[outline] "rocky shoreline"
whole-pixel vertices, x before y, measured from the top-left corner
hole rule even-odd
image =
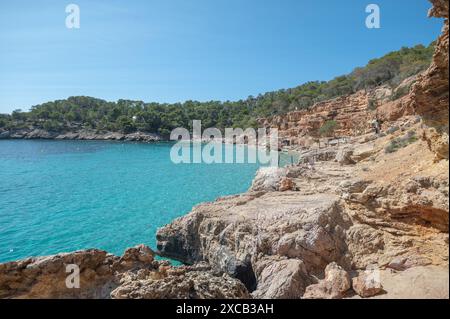
[[[302,164],[286,168],[267,168],[259,171],[249,192],[241,195],[222,198],[214,202],[199,205],[189,214],[160,229],[157,235],[159,254],[190,264],[207,261],[216,270],[227,274],[243,282],[254,298],[342,298],[352,291],[363,297],[371,297],[382,292],[383,276],[374,288],[363,278],[374,269],[383,273],[399,272],[418,267],[434,266],[448,269],[448,170],[446,160],[434,168],[432,174],[427,171],[434,156],[429,150],[422,163],[416,163],[414,169],[420,172],[408,173],[401,158],[420,152],[426,152],[426,142],[417,142],[394,154],[385,154],[384,146],[393,136],[378,137],[369,135],[363,136],[349,144],[327,152],[336,154],[334,158],[326,158],[315,163],[314,167]],[[403,129],[418,130],[418,124],[405,124]],[[378,176],[382,169],[389,172],[389,176]],[[392,181],[393,173],[405,178]]]
[[[449,0],[430,0],[434,4],[429,16],[444,18],[444,29],[436,44],[436,50],[431,67],[418,77],[409,94],[396,103],[388,102],[378,108],[389,112],[382,134],[357,133],[345,144],[329,145],[325,148],[301,147],[303,162],[284,168],[264,168],[259,171],[250,189],[244,194],[226,197],[194,207],[191,212],[159,230],[157,236],[157,254],[181,261],[186,266],[177,267],[154,259],[155,252],[144,246],[128,249],[121,258],[98,250],[90,250],[0,264],[0,298],[274,298],[283,299],[392,298],[449,298],[449,177],[448,173],[449,157],[448,116],[448,85],[449,81],[448,52],[449,37],[448,20]],[[69,289],[66,285],[66,265],[75,264],[80,267],[81,289]],[[283,124],[281,119],[266,122],[268,126],[286,127],[286,138],[294,127],[305,119],[297,116],[292,126]],[[8,138],[58,138],[43,132],[9,134]],[[322,108],[306,115],[312,119],[327,117],[330,113]],[[352,123],[351,114],[346,115],[339,118],[346,123]],[[69,134],[65,138],[82,139],[88,135],[79,134],[75,137]],[[366,118],[359,113],[355,122]]]
[[[92,299],[96,298],[129,299],[154,299],[177,298],[184,299],[215,298],[219,299],[240,298],[248,298],[249,296],[244,286],[239,281],[228,276],[213,272],[207,264],[201,264],[194,266],[171,267],[168,262],[155,260],[153,251],[148,247],[141,245],[136,247],[127,249],[121,257],[115,256],[104,251],[94,249],[45,257],[31,258],[16,262],[0,264],[0,298],[31,298],[58,299],[79,298]],[[80,265],[80,271],[79,288],[67,288],[66,283],[67,276],[66,265]]]
[[[6,131],[0,131],[0,139],[34,139],[57,140],[88,140],[111,141],[126,141],[153,142],[166,141],[159,134],[140,132],[126,134],[118,132],[98,132],[90,130],[77,130],[69,132],[57,132],[40,129],[22,129],[24,130]]]

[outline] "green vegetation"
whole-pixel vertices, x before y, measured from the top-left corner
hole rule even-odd
[[[434,43],[427,47],[420,45],[410,48],[405,48],[388,54],[381,58],[370,61],[367,66],[355,69],[352,73],[338,77],[328,82],[319,81],[309,82],[292,89],[276,91],[234,102],[227,101],[223,102],[215,101],[204,102],[190,101],[175,104],[145,103],[141,101],[120,100],[116,102],[109,102],[95,98],[80,96],[46,103],[32,107],[29,112],[14,111],[11,115],[0,115],[0,129],[17,129],[29,127],[43,128],[50,130],[69,130],[81,128],[89,128],[101,131],[119,131],[127,133],[139,130],[147,132],[158,133],[167,136],[171,130],[177,127],[191,128],[193,119],[201,120],[203,127],[216,127],[222,129],[226,127],[257,127],[257,118],[266,117],[311,107],[314,103],[344,95],[350,94],[362,89],[369,89],[382,84],[388,84],[395,88],[404,79],[424,70],[430,63],[434,49]]]
[[[418,139],[416,135],[415,131],[409,131],[405,136],[393,139],[390,143],[385,149],[385,153],[393,153],[399,150],[400,149],[405,147],[417,141]]]
[[[407,95],[409,92],[411,88],[411,85],[405,85],[407,86],[402,86],[397,88],[394,92],[390,98],[390,100],[394,101],[402,97]]]
[[[375,99],[371,98],[370,100],[369,98],[368,105],[368,110],[372,111],[376,110],[378,106],[377,105],[377,101]]]
[[[335,130],[338,129],[339,126],[337,122],[333,120],[328,120],[330,121],[325,122],[323,126],[319,129],[319,132],[320,136],[326,137],[330,137],[334,136]]]

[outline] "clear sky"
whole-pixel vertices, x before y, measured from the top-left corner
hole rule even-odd
[[[15,108],[29,109],[32,105],[76,95],[87,95],[113,101],[121,98],[146,101],[173,102],[188,100],[235,100],[277,89],[293,87],[310,80],[328,80],[336,76],[350,72],[354,67],[364,65],[369,60],[393,50],[422,43],[427,45],[439,35],[443,21],[427,18],[427,10],[432,5],[426,0],[167,0],[15,0],[0,2],[0,112],[10,112]],[[366,29],[366,6],[372,2],[381,7],[381,29]],[[79,5],[81,12],[81,29],[66,29],[66,6],[71,3]]]

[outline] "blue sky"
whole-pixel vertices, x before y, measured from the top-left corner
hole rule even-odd
[[[425,0],[320,0],[131,0],[15,0],[0,2],[0,112],[10,112],[15,108],[29,109],[32,105],[76,95],[88,95],[108,100],[127,99],[162,102],[174,102],[188,100],[235,100],[277,89],[293,87],[310,80],[328,80],[338,75],[344,74],[374,58],[401,47],[429,43],[438,37],[443,21],[426,18],[430,3]],[[381,29],[366,29],[365,24],[365,7],[370,3],[377,3],[381,9]],[[71,3],[78,4],[81,10],[81,29],[67,29],[65,7]]]

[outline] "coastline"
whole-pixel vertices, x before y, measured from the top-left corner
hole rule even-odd
[[[99,132],[92,130],[69,131],[65,132],[57,132],[40,129],[30,129],[26,130],[0,131],[0,140],[36,139],[49,140],[84,140],[107,141],[128,141],[149,142],[147,143],[170,141],[162,138],[159,134],[151,133],[137,132],[126,134],[118,132]]]
[[[314,153],[312,164],[302,163],[286,168],[262,168],[257,174],[249,190],[239,195],[229,196],[195,206],[192,211],[157,230],[157,254],[143,245],[128,249],[121,258],[96,249],[29,259],[0,264],[0,298],[145,298],[322,299],[365,298],[448,298],[449,241],[448,110],[448,0],[432,0],[431,16],[445,19],[443,31],[436,43],[436,51],[430,68],[420,75],[408,94],[397,101],[388,101],[377,109],[388,110],[389,120],[383,133],[359,134],[347,144],[330,146],[318,157]],[[83,139],[136,139],[154,141],[158,137],[126,136],[113,133],[98,135],[79,133],[57,134],[35,131],[9,134],[8,138]],[[73,290],[65,284],[67,276],[66,266],[72,264],[80,266],[81,289]],[[177,260],[189,266],[174,267],[167,263],[154,261],[155,254]],[[350,124],[354,118],[349,112],[347,120]]]

